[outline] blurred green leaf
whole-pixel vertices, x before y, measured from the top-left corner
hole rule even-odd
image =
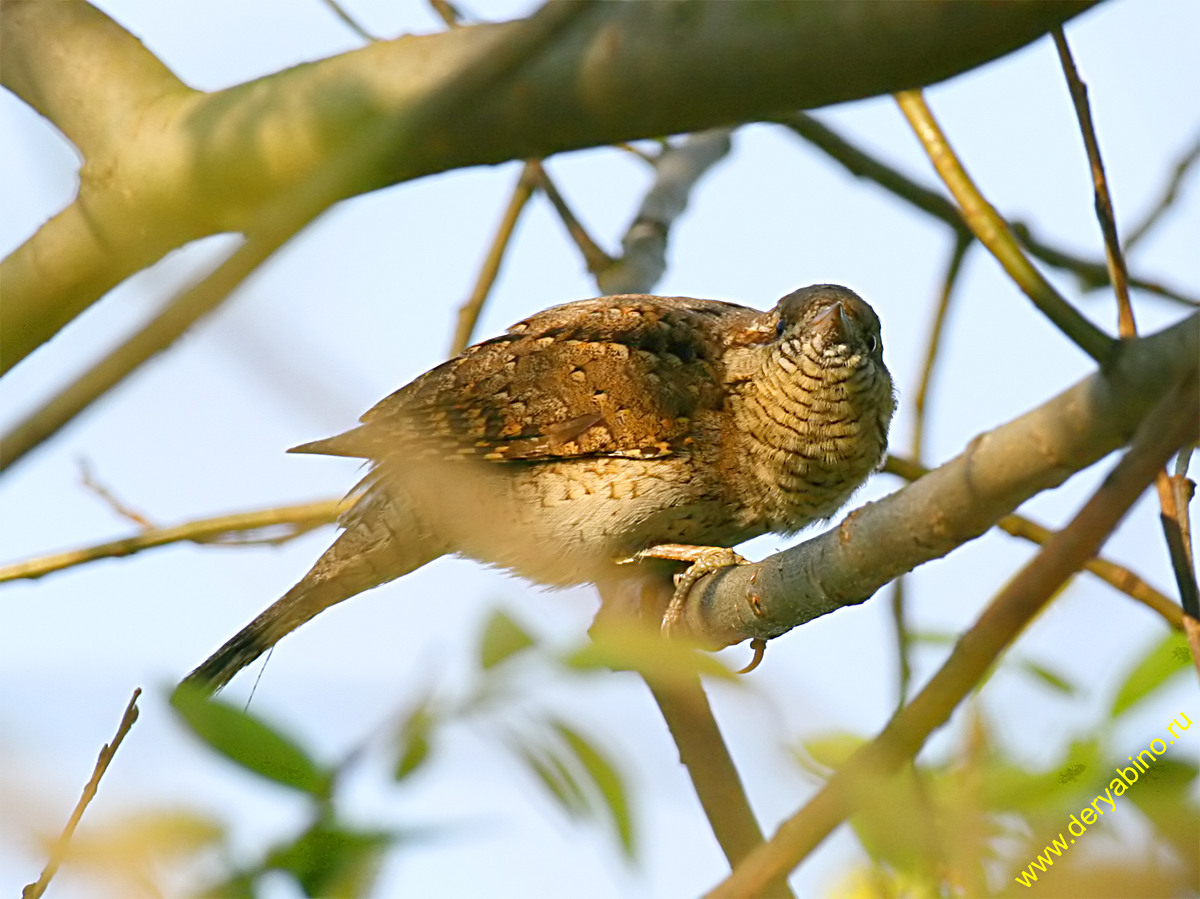
[[[1112,706],[1111,717],[1118,717],[1154,692],[1173,676],[1190,665],[1191,658],[1185,635],[1181,632],[1173,631],[1148,651],[1129,673],[1118,690]]]
[[[253,874],[239,872],[222,881],[204,889],[199,895],[205,899],[256,899],[256,893],[254,888],[255,880]]]
[[[1052,670],[1036,662],[1029,660],[1018,660],[1017,664],[1021,670],[1058,692],[1068,695],[1074,695],[1078,692],[1078,688],[1065,678]]]
[[[180,687],[172,694],[171,703],[187,726],[206,744],[230,760],[263,777],[317,797],[324,797],[328,793],[330,776],[294,741],[257,718],[222,701],[210,698],[201,691]]]
[[[626,790],[620,771],[589,740],[560,720],[554,720],[550,723],[563,738],[593,782],[609,811],[621,848],[627,857],[633,857],[635,850],[632,819]]]
[[[685,641],[677,639],[668,640],[642,626],[634,624],[624,625],[610,624],[602,630],[593,633],[593,640],[581,648],[566,655],[562,663],[575,670],[635,670],[649,680],[665,685],[688,683],[697,674],[735,682],[739,681],[737,675],[710,654],[699,650]]]
[[[866,742],[862,736],[844,731],[834,731],[804,741],[802,747],[807,758],[828,769],[837,770],[856,751]],[[813,771],[824,776],[829,772]],[[802,762],[807,760],[802,756]]]
[[[398,782],[412,773],[427,759],[431,748],[430,737],[433,721],[433,717],[427,701],[423,701],[412,711],[401,725],[398,738],[399,752],[393,776]]]
[[[480,648],[480,659],[483,669],[491,669],[513,656],[535,645],[535,640],[503,610],[495,610],[484,627]]]
[[[507,742],[510,749],[542,783],[571,817],[578,817],[588,812],[589,806],[587,798],[576,776],[553,747],[545,746],[533,746],[523,738],[514,735]]]
[[[384,852],[398,837],[385,832],[348,830],[320,820],[292,844],[273,850],[266,867],[291,874],[308,897],[325,896],[356,897],[369,895],[375,882]]]

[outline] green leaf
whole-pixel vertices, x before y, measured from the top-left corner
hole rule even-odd
[[[608,809],[621,847],[626,856],[632,858],[635,851],[632,820],[626,789],[620,772],[594,745],[579,733],[560,720],[554,720],[550,723],[562,737],[594,784]]]
[[[209,698],[203,691],[182,687],[173,692],[171,703],[187,726],[206,744],[230,760],[263,777],[317,797],[327,796],[331,777],[296,742],[252,715],[224,702]]]
[[[480,661],[484,669],[490,669],[519,653],[535,645],[535,640],[503,610],[496,610],[485,625],[480,647]]]
[[[430,735],[433,722],[433,716],[430,711],[428,701],[423,701],[412,711],[401,726],[398,738],[399,754],[393,774],[396,781],[404,779],[422,765],[429,755],[431,747]]]
[[[1017,662],[1020,669],[1029,675],[1040,681],[1054,690],[1069,696],[1077,693],[1078,689],[1072,682],[1050,669],[1038,663],[1028,660],[1021,660]]]
[[[587,798],[576,776],[553,747],[543,746],[535,747],[515,735],[507,741],[510,749],[542,783],[570,817],[578,817],[588,812],[589,804]]]
[[[833,731],[805,740],[802,745],[806,756],[830,771],[836,771],[867,741],[859,735],[844,731]],[[825,775],[829,772],[813,771]]]
[[[1115,718],[1121,715],[1154,692],[1173,676],[1190,665],[1191,658],[1185,635],[1180,632],[1172,631],[1161,641],[1149,650],[1127,676],[1118,691],[1113,703],[1111,715]]]
[[[373,888],[384,853],[396,837],[388,832],[347,830],[330,823],[319,821],[292,844],[275,849],[266,863],[269,868],[287,872],[295,878],[307,896],[359,897],[369,895]]]

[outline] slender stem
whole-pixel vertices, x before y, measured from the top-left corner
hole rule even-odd
[[[574,214],[540,162],[532,161],[538,186],[550,201],[562,220],[569,234],[582,254],[589,272],[596,276],[615,262],[591,237],[580,221]]]
[[[503,215],[494,238],[479,272],[474,288],[459,310],[455,334],[450,351],[450,356],[456,356],[468,346],[482,309],[499,273],[506,252],[510,244],[519,217],[533,194],[537,183],[536,171],[532,162],[526,162]]]
[[[135,688],[121,720],[112,742],[102,747],[92,774],[68,821],[52,849],[47,863],[37,881],[27,884],[22,892],[22,899],[37,899],[42,896],[64,859],[71,840],[84,812],[96,794],[100,782],[125,737],[137,720],[139,713],[137,702],[142,688]]]
[[[974,237],[963,222],[960,211],[941,194],[922,185],[855,145],[820,121],[805,113],[797,113],[776,119],[857,177],[868,179],[896,196],[944,223],[960,235]],[[1014,220],[1011,224],[1014,234],[1029,253],[1049,265],[1069,271],[1079,279],[1085,290],[1106,286],[1109,282],[1106,267],[1103,263],[1083,258],[1051,246],[1033,234],[1029,228]],[[1129,285],[1194,308],[1200,306],[1200,301],[1168,286],[1146,278],[1130,276]],[[1192,154],[1200,154],[1199,143]],[[1184,176],[1177,172],[1178,180]]]
[[[198,520],[170,527],[149,527],[132,536],[115,541],[0,566],[0,583],[21,579],[35,579],[54,572],[106,558],[124,557],[148,549],[180,542],[210,543],[228,542],[232,535],[283,526],[289,528],[283,536],[274,538],[269,542],[276,543],[293,538],[315,527],[334,522],[343,506],[343,500],[328,500],[319,502],[247,512]]]
[[[898,103],[942,179],[958,203],[967,226],[997,259],[1014,281],[1046,316],[1067,336],[1096,361],[1104,363],[1116,347],[1116,342],[1101,331],[1061,296],[1027,259],[1007,223],[983,196],[958,159],[924,99],[921,91],[905,91],[895,95]]]
[[[699,676],[695,671],[638,669],[662,713],[713,833],[732,869],[763,843],[763,833],[753,813],[740,776],[716,722]],[[674,593],[674,585],[669,578],[646,576],[599,584],[602,601],[601,612],[591,632],[595,639],[617,620],[623,626],[644,627],[651,621],[655,640],[659,639],[659,622]],[[767,883],[758,895],[791,897],[785,876]],[[599,639],[619,639],[613,633]],[[633,615],[632,621],[621,619]]]
[[[1118,302],[1118,333],[1123,337],[1135,336],[1137,331],[1128,289],[1128,270],[1120,246],[1110,192],[1108,188],[1097,136],[1094,127],[1086,86],[1079,76],[1066,38],[1061,28],[1054,28],[1052,33],[1079,123],[1091,170],[1094,188],[1094,204],[1104,240],[1107,268]]]
[[[1052,32],[1077,116],[1090,165],[1095,195],[1095,208],[1103,237],[1109,274],[1117,298],[1119,333],[1124,338],[1136,337],[1137,330],[1128,289],[1128,274],[1124,255],[1121,250],[1110,193],[1107,184],[1103,162],[1093,123],[1086,85],[1079,77],[1066,37],[1060,28],[1055,28]],[[1184,610],[1193,617],[1200,616],[1200,594],[1189,540],[1185,537],[1190,531],[1187,503],[1180,501],[1180,496],[1165,468],[1155,478],[1161,509],[1160,518],[1179,589]]]
[[[1160,222],[1165,214],[1172,207],[1178,196],[1181,185],[1194,165],[1200,161],[1200,135],[1190,146],[1175,165],[1159,199],[1150,209],[1141,223],[1131,229],[1125,243],[1126,252],[1131,252],[1135,245],[1139,243],[1152,228]]]

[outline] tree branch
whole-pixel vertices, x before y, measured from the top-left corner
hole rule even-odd
[[[278,540],[290,539],[316,527],[336,521],[339,511],[345,508],[346,500],[327,500],[306,504],[258,510],[198,520],[170,527],[149,527],[130,537],[110,542],[0,566],[0,583],[21,579],[35,579],[53,572],[107,558],[125,557],[144,550],[179,542],[212,543],[228,541],[233,535],[281,527],[289,528]]]
[[[188,91],[113,22],[84,4],[36,0],[0,5],[0,27],[5,33],[5,85],[51,118],[64,114],[86,157],[79,199],[0,265],[6,296],[0,351],[0,371],[7,370],[113,285],[191,239],[226,231],[243,231],[263,203],[314,178],[340,150],[357,142],[381,119],[393,120],[438,93],[466,60],[485,57],[526,22],[465,27],[427,36],[404,36],[209,94]],[[903,5],[769,2],[750,4],[600,4],[579,18],[535,64],[491,90],[487,101],[454,108],[427,123],[423,137],[363,171],[340,195],[350,196],[429,174],[472,165],[546,156],[556,152],[768,118],[792,109],[819,106],[940,81],[1022,46],[1091,5],[1087,2],[1012,3],[996,6],[924,0]],[[135,128],[125,116],[111,123],[104,100],[125,87],[106,80],[109,71],[129,74]],[[60,77],[62,59],[94,59],[101,41],[106,55],[84,78]],[[76,16],[80,27],[60,28],[58,16]]]
[[[938,173],[959,204],[963,219],[974,235],[993,255],[1013,280],[1051,322],[1097,362],[1103,363],[1118,345],[1065,300],[1026,258],[1008,224],[983,196],[955,154],[919,90],[897,93],[896,99]]]
[[[944,724],[957,704],[976,686],[997,658],[1080,565],[1096,553],[1130,507],[1153,480],[1155,473],[1181,445],[1197,439],[1198,416],[1178,413],[1180,408],[1196,409],[1198,384],[1196,368],[1192,364],[1171,392],[1161,398],[1140,426],[1133,446],[1070,524],[1050,541],[992,601],[976,623],[965,633],[944,665],[911,704],[896,714],[876,739],[857,751],[801,810],[783,823],[771,840],[759,848],[723,883],[707,895],[711,899],[728,899],[757,895],[762,886],[793,868],[850,813],[856,796],[877,777],[887,775],[918,752],[932,731]]]
[[[37,881],[27,884],[22,891],[22,899],[37,899],[42,896],[66,856],[69,845],[84,812],[96,794],[101,779],[106,772],[122,742],[138,718],[139,712],[137,701],[142,691],[140,687],[135,689],[122,717],[113,741],[103,746],[99,754],[93,771],[68,821],[53,847],[48,861]]]
[[[758,563],[722,570],[695,583],[680,627],[715,647],[729,645],[750,638],[771,638],[840,607],[862,603],[894,578],[979,536],[1030,497],[1054,486],[1126,443],[1166,385],[1174,384],[1193,370],[1200,347],[1200,314],[1154,335],[1122,343],[1109,365],[1032,411],[973,440],[964,453],[889,497],[854,511],[836,528]],[[1200,401],[1193,399],[1176,407],[1177,416],[1194,416]]]

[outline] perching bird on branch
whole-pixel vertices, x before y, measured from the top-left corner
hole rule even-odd
[[[360,497],[341,522],[345,530],[300,582],[193,671],[184,681],[213,692],[293,630],[336,602],[399,577],[447,553],[474,558],[548,585],[601,584],[629,575],[623,564],[662,565],[658,558],[698,561],[693,575],[710,570],[722,554],[697,553],[693,547],[730,547],[764,533],[790,534],[837,511],[883,459],[894,401],[892,380],[883,362],[879,319],[865,300],[843,286],[817,284],[786,295],[768,312],[712,300],[634,295],[585,300],[546,309],[430,371],[375,405],[349,432],[291,450],[371,459]],[[686,578],[666,622],[677,617],[692,578]]]

